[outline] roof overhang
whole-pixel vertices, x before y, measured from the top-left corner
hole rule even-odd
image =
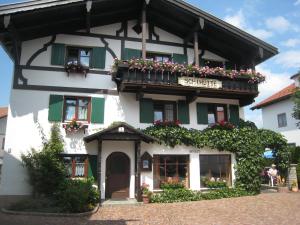
[[[106,141],[143,141],[147,143],[149,143],[157,141],[156,139],[150,136],[145,134],[141,131],[135,128],[124,122],[117,122],[107,128],[95,133],[88,136],[84,137],[84,141],[88,143],[95,140]]]
[[[147,21],[152,24],[178,36],[190,42],[190,37],[199,21],[200,17],[204,22],[204,28],[198,30],[199,48],[209,50],[227,59],[246,64],[256,65],[264,61],[278,53],[277,48],[211,15],[181,0],[151,0],[147,8]],[[84,29],[87,24],[87,0],[36,0],[22,3],[0,6],[0,39],[4,46],[11,52],[12,46],[12,39],[17,36],[20,41],[24,41],[55,34],[64,33]],[[94,27],[133,19],[140,20],[143,5],[143,1],[139,0],[92,0],[92,7],[90,13],[90,26]],[[4,21],[9,17],[14,33],[9,29],[4,27]]]
[[[265,107],[276,103],[290,98],[292,95],[290,94],[291,95],[287,95],[280,98],[278,98],[274,100],[263,104],[259,104],[254,106],[249,109],[253,110],[260,109]]]

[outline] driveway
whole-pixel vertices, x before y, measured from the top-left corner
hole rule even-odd
[[[102,208],[95,214],[88,217],[78,218],[26,216],[7,215],[2,213],[0,215],[0,224],[3,225],[91,225],[145,225],[149,224],[176,225],[194,225],[198,224],[205,225],[267,225],[271,224],[280,225],[295,225],[300,224],[300,193],[273,193],[271,194],[263,194],[256,196],[206,201],[165,204],[152,204],[140,206],[118,206]]]

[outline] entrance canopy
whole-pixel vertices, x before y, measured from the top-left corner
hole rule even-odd
[[[156,139],[150,136],[145,134],[141,131],[135,128],[124,122],[118,122],[116,123],[115,123],[109,127],[96,133],[92,134],[88,136],[84,137],[84,141],[88,143],[95,140],[106,140],[125,141],[139,141],[141,140],[147,143],[150,143],[156,141]]]

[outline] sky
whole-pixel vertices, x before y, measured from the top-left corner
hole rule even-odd
[[[265,75],[267,80],[259,86],[260,95],[256,98],[256,103],[262,100],[285,87],[291,83],[290,77],[300,71],[300,0],[213,0],[185,0],[189,3],[213,15],[230,23],[255,36],[277,47],[280,53],[274,57],[257,66],[255,69]],[[12,80],[13,64],[2,48],[0,46],[0,106],[5,106],[9,104],[9,98]],[[251,106],[245,108],[245,118],[254,122],[260,127],[262,126],[261,111],[257,110],[253,111],[249,109]],[[13,3],[21,0],[0,0],[0,4]]]

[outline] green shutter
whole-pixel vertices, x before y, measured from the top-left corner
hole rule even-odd
[[[187,55],[183,54],[175,54],[174,52],[173,57],[173,63],[184,64],[188,63]]]
[[[63,107],[63,96],[61,95],[50,95],[49,105],[48,120],[51,121],[56,122],[60,122],[62,121]]]
[[[136,58],[137,59],[141,58],[142,52],[141,50],[133,49],[125,48],[124,51],[124,59],[122,60],[128,60]]]
[[[106,56],[106,49],[103,47],[95,47],[92,49],[91,58],[90,67],[92,68],[103,69],[105,68]]]
[[[188,124],[190,123],[189,116],[189,104],[185,101],[178,101],[178,120],[183,124]]]
[[[51,58],[51,65],[59,65],[63,66],[65,63],[65,49],[66,49],[64,44],[61,44],[55,43],[52,45]]]
[[[97,181],[97,157],[98,159],[97,155],[88,155],[88,177],[93,177],[95,181],[96,179]]]
[[[197,123],[200,124],[208,124],[208,105],[203,103],[197,103]]]
[[[91,122],[94,123],[104,123],[104,109],[105,99],[103,98],[92,98],[92,102],[91,117]]]
[[[229,108],[230,115],[230,119],[229,120],[232,124],[237,125],[239,124],[239,106],[237,105],[230,105]]]
[[[153,123],[154,121],[154,114],[153,103],[152,99],[141,99],[140,102],[140,123]]]

